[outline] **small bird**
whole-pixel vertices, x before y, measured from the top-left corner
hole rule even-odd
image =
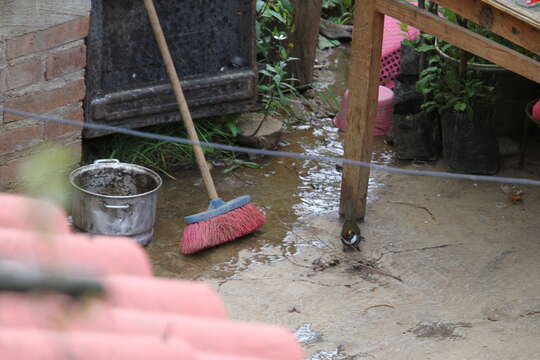
[[[353,249],[354,250],[360,251],[360,243],[364,238],[361,236],[357,225],[353,222],[354,226],[352,227],[348,226],[348,221],[345,222],[341,235],[341,240],[343,244],[343,250],[345,251]],[[356,228],[357,230],[353,229]]]
[[[343,251],[348,251],[353,250],[360,251],[360,243],[364,238],[360,234],[360,229],[356,223],[354,213],[352,208],[352,204],[348,204],[344,223],[342,228],[341,235],[341,239],[343,246]]]

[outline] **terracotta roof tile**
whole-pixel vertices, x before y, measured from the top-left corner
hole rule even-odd
[[[58,234],[38,232],[13,228],[0,228],[0,257],[8,257],[16,259],[37,261],[46,264],[50,264],[58,266],[74,266],[83,271],[94,273],[109,274],[121,274],[143,276],[148,276],[152,274],[151,265],[143,249],[133,241],[128,238],[117,237],[97,236],[92,237],[81,234]]]
[[[233,321],[226,318],[223,303],[215,292],[202,283],[153,278],[149,261],[144,251],[136,242],[126,238],[98,236],[94,237],[69,233],[64,212],[52,205],[46,205],[27,198],[0,194],[0,203],[8,202],[14,212],[0,211],[0,257],[17,259],[99,273],[107,291],[105,298],[79,302],[62,295],[29,296],[22,294],[0,293],[0,359],[35,360],[61,359],[80,360],[121,359],[252,360],[303,360],[303,351],[290,331],[282,327]],[[49,225],[31,209],[38,205],[42,209],[47,208]]]
[[[67,216],[61,208],[53,204],[44,201],[21,196],[12,194],[0,193],[0,227],[4,227],[17,228],[25,230],[31,230],[43,232],[70,233],[70,227],[66,220]]]

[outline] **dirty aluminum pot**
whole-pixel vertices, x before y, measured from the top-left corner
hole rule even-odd
[[[96,160],[93,164],[81,167],[71,172],[69,178],[70,182],[75,189],[72,199],[72,211],[73,225],[79,230],[92,234],[128,236],[134,239],[140,244],[145,245],[151,241],[153,236],[156,210],[157,190],[162,186],[162,180],[158,174],[151,170],[135,164],[122,163],[115,159]]]

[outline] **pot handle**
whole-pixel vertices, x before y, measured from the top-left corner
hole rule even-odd
[[[110,163],[119,163],[121,162],[117,159],[98,159],[93,162],[93,164]]]
[[[115,205],[103,204],[105,208],[112,209],[127,209],[131,206],[129,204],[123,205]]]

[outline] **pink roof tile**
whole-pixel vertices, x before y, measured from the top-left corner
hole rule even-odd
[[[152,274],[151,265],[143,249],[133,241],[128,238],[100,236],[89,236],[81,234],[62,234],[44,233],[13,228],[0,228],[0,257],[8,257],[16,259],[33,261],[58,266],[74,266],[83,271],[95,273],[109,274],[113,273],[120,274],[143,276],[148,276]]]
[[[0,199],[7,199],[13,209],[19,209],[17,216],[0,211],[0,258],[11,258],[100,273],[106,290],[106,297],[80,302],[61,295],[30,296],[12,293],[0,293],[0,359],[70,359],[74,360],[127,359],[263,360],[303,360],[303,351],[290,331],[282,327],[233,321],[226,318],[224,305],[216,293],[202,283],[152,278],[150,263],[143,249],[132,240],[113,237],[97,236],[91,238],[85,235],[68,233],[64,212],[51,206],[51,230],[44,232],[42,224],[34,226],[37,217],[25,210],[36,204],[33,200],[12,195],[7,196],[0,194]]]
[[[44,201],[21,196],[13,194],[0,193],[0,227],[4,227],[17,228],[25,230],[33,230],[43,232],[70,233],[70,227],[66,220],[67,216],[61,208],[53,204]]]
[[[175,313],[180,314],[188,314],[195,316],[226,317],[225,306],[216,292],[206,285],[200,282],[184,281],[161,278],[146,278],[116,275],[107,277],[104,281],[107,291],[106,302],[111,305],[140,310]]]

